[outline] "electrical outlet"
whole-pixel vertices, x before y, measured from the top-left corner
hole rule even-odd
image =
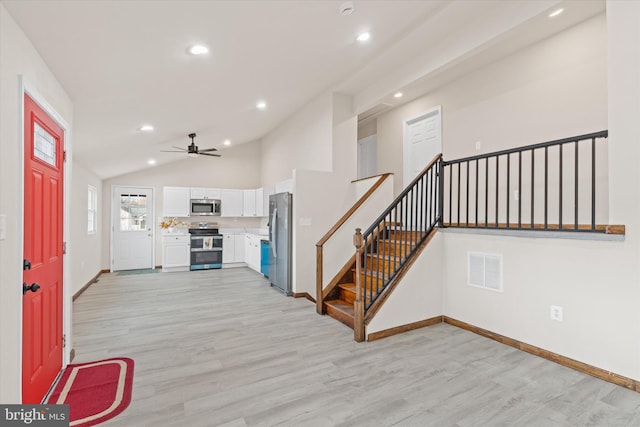
[[[519,200],[519,192],[518,190],[514,190],[514,200],[517,201]]]
[[[551,305],[550,308],[550,318],[553,320],[559,321],[563,321],[563,307],[561,306],[557,306]]]
[[[476,151],[479,151],[481,148],[481,141],[476,141],[475,143],[475,147]]]

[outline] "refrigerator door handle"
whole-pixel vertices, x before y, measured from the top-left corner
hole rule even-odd
[[[276,249],[277,229],[276,231],[277,223],[276,219],[277,217],[277,208],[274,208],[272,214],[270,231],[271,229],[270,243],[273,255],[275,258],[277,255]]]

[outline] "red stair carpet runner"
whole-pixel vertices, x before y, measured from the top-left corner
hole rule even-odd
[[[132,359],[126,358],[114,358],[93,362],[68,365],[47,402],[51,404],[69,404],[70,426],[77,427],[86,427],[95,425],[110,419],[123,412],[129,405],[131,397],[134,363]]]

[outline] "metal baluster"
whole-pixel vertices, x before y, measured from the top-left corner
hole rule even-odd
[[[479,182],[478,184],[479,176],[479,161],[480,160],[476,159],[475,164],[475,226],[477,229],[478,225],[478,210]]]
[[[489,158],[488,156],[485,160],[485,227],[486,229],[489,225],[488,218],[488,196],[489,192],[488,187],[488,172]]]
[[[559,145],[559,225],[558,223],[559,231],[563,229],[562,215],[563,195],[563,145]]]
[[[575,193],[574,195],[575,199],[575,206],[574,204],[575,211],[574,216],[575,214],[575,230],[577,231],[579,229],[578,220],[579,222],[578,214],[579,192],[579,154],[578,150],[579,146],[579,141],[575,141],[575,179],[574,177]]]
[[[495,205],[495,220],[496,222],[495,227],[498,228],[499,226],[499,172],[499,156],[496,156],[496,185],[495,198],[496,196]]]
[[[457,222],[458,228],[460,225],[460,191],[461,185],[460,181],[461,175],[461,163],[458,163],[458,171],[457,192]]]
[[[520,150],[518,153],[518,229],[522,229],[521,214],[521,208],[522,194],[521,190],[522,172],[522,153]]]
[[[532,149],[531,152],[531,208],[531,229],[534,230],[534,205],[535,201],[534,197],[535,191],[535,149]]]
[[[469,225],[469,178],[470,180],[469,173],[469,161],[467,161],[466,164],[466,201],[465,205],[466,215],[466,227],[470,226]]]
[[[509,228],[510,226],[510,171],[510,154],[507,154],[507,172],[506,195],[506,227]]]
[[[544,180],[545,184],[544,193],[544,229],[547,230],[548,228],[548,147],[545,147],[545,165]]]
[[[596,205],[595,207],[596,199],[596,158],[595,143],[596,141],[594,136],[591,141],[592,173],[591,171],[592,179],[591,185],[592,189],[592,198],[591,203],[592,207],[591,212],[591,230],[595,232],[596,226]]]

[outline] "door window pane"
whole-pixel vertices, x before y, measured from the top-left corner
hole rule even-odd
[[[40,159],[54,167],[56,167],[56,140],[54,136],[49,133],[37,123],[34,121],[34,136],[33,140],[34,148],[34,156]]]
[[[147,229],[147,195],[130,195],[122,194],[120,197],[120,231],[142,231]]]

